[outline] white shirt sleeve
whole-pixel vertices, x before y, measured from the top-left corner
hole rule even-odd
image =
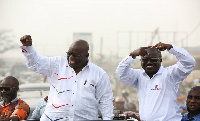
[[[128,56],[124,58],[119,64],[116,70],[116,74],[120,80],[120,81],[124,82],[124,83],[136,88],[137,88],[138,82],[138,78],[140,70],[139,69],[135,69],[131,68],[131,63],[135,60],[130,56]]]
[[[42,106],[45,104],[43,104],[44,102],[44,98],[43,98],[39,100],[37,105],[32,114],[31,119],[40,119],[41,117],[40,110],[42,110]]]
[[[54,57],[47,57],[39,55],[33,47],[34,46],[21,46],[22,51],[26,58],[27,66],[32,70],[36,72],[40,73],[49,77],[51,77],[52,71],[57,67],[58,67],[56,62],[58,58]]]
[[[96,99],[99,100],[100,108],[103,119],[104,120],[112,120],[114,116],[113,113],[113,95],[112,90],[109,79],[108,75],[105,72],[105,75],[104,73],[98,82],[97,86],[96,87]]]
[[[178,62],[174,65],[169,67],[168,70],[172,70],[170,71],[171,79],[168,81],[172,81],[170,82],[177,84],[185,79],[193,70],[195,66],[195,62],[196,63],[194,58],[184,49],[183,48],[179,48],[172,44],[173,48],[170,49],[169,52],[170,53],[174,55],[175,55],[178,60]]]

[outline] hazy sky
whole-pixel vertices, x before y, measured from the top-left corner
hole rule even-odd
[[[188,46],[200,46],[200,27],[196,28],[200,23],[200,0],[0,0],[0,30],[8,29],[9,30],[13,30],[16,46],[20,46],[19,38],[26,34],[30,34],[33,39],[33,44],[40,54],[51,56],[56,55],[64,55],[73,39],[73,32],[91,32],[93,36],[94,50],[94,54],[97,55],[100,53],[100,41],[103,36],[103,54],[116,54],[117,50],[116,48],[117,32],[122,31],[153,31],[158,27],[160,32],[162,31],[182,31],[190,34],[188,40]],[[123,36],[124,40],[120,40],[119,45],[120,51],[124,51],[124,55],[129,53],[128,48],[129,43],[128,34]],[[152,39],[150,38],[142,41],[140,36],[140,41],[133,40],[131,49],[135,49],[141,46],[148,45],[146,41]],[[18,49],[2,54],[4,57],[11,56],[22,57],[20,49]],[[173,40],[164,40],[167,39],[171,39],[171,37],[167,38],[164,38],[163,42],[170,42]]]

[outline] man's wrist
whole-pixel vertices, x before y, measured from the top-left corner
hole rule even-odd
[[[167,50],[169,50],[174,47],[170,44],[167,45]]]
[[[130,53],[129,57],[130,55],[134,60],[136,57],[137,56],[132,56]]]

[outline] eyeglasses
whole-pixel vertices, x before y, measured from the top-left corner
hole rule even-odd
[[[2,90],[6,91],[9,91],[14,88],[16,87],[0,87],[0,91],[4,91]]]
[[[86,54],[87,53],[79,54],[68,52],[66,52],[68,57],[71,56],[76,57],[80,57]]]
[[[158,60],[162,59],[160,58],[141,58],[140,60],[145,63],[147,63],[149,61],[153,63],[158,62]]]
[[[200,96],[187,96],[188,101],[189,100],[192,100],[193,97],[195,101],[199,101],[200,100]]]

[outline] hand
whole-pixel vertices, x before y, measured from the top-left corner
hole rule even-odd
[[[166,49],[169,50],[174,47],[170,44],[167,44],[159,42],[159,43],[154,46],[152,46],[156,48],[160,51],[165,51]]]
[[[32,44],[32,39],[30,35],[24,35],[24,36],[20,38],[20,40],[24,47],[25,46],[31,46]]]
[[[152,47],[150,46],[146,47],[140,47],[139,49],[135,50],[129,54],[131,55],[130,56],[134,57],[139,56],[145,56],[147,53],[146,49]]]
[[[138,116],[137,117],[135,113],[131,111],[128,111],[123,113],[126,115],[126,120],[130,118],[134,118],[138,120],[139,121],[141,121],[139,117]]]

